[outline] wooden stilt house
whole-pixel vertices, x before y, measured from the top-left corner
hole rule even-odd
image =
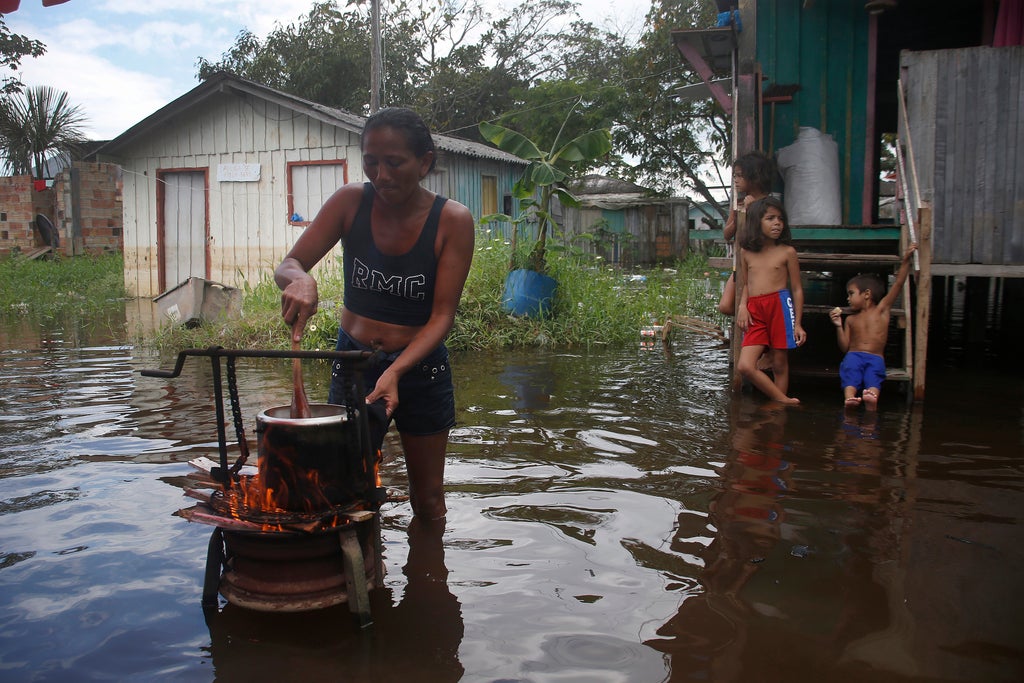
[[[835,0],[827,3],[798,0],[738,0],[735,14],[723,16],[718,28],[674,30],[674,46],[732,118],[734,156],[756,148],[772,156],[797,141],[802,129],[818,130],[835,142],[840,218],[828,225],[793,223],[794,244],[799,252],[806,300],[804,322],[809,338],[807,347],[792,355],[793,374],[836,374],[840,357],[827,311],[845,302],[845,283],[854,273],[871,271],[891,276],[907,243],[919,243],[914,275],[900,298],[886,352],[889,379],[911,382],[913,399],[923,400],[930,336],[942,338],[941,347],[996,348],[1021,332],[1024,291],[1024,134],[1024,47],[1007,43],[1020,42],[1021,28],[997,0],[969,0],[940,11],[927,0]],[[879,219],[879,170],[887,133],[896,136],[898,222],[886,223]],[[950,310],[961,289],[967,292],[962,325],[951,331]],[[721,240],[720,231],[703,231],[690,236]],[[787,179],[782,196],[798,191],[797,181]],[[738,354],[740,336],[733,331],[734,354]]]

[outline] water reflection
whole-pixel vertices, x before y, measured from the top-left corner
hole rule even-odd
[[[781,411],[727,389],[728,349],[700,336],[675,339],[671,356],[643,349],[467,354],[455,358],[459,413],[446,470],[450,514],[444,530],[413,525],[407,503],[383,508],[385,588],[371,592],[374,627],[361,631],[345,606],[306,615],[262,614],[226,605],[206,624],[200,605],[209,530],[171,515],[189,504],[180,491],[194,457],[218,455],[209,363],[191,361],[174,381],[140,377],[138,370],[171,364],[128,346],[116,335],[14,325],[0,330],[0,532],[0,667],[11,680],[291,680],[303,677],[362,680],[481,681],[849,680],[853,681],[1018,680],[1024,677],[1020,525],[1024,517],[1024,387],[1012,374],[930,376],[928,403],[912,410],[895,399],[874,415],[836,410],[834,385],[801,387],[802,407]],[[291,400],[289,365],[252,361],[237,372],[245,426],[252,435],[258,411]],[[381,473],[387,487],[404,488],[402,458],[392,458]],[[308,367],[311,395],[325,396],[327,373]]]
[[[532,362],[506,363],[499,375],[500,382],[511,390],[513,408],[517,414],[525,417],[532,415],[534,411],[547,409],[550,405],[552,395],[555,391],[554,381],[557,376],[554,366],[555,359],[550,356],[541,356],[530,359]]]
[[[695,582],[677,584],[682,599],[677,611],[646,643],[670,657],[672,681],[695,680],[733,681],[754,679],[766,666],[803,680],[903,680],[923,673],[914,634],[920,626],[908,603],[909,577],[925,568],[915,565],[910,554],[911,509],[920,444],[920,410],[898,411],[881,417],[876,413],[835,413],[785,409],[744,399],[733,404],[731,445],[705,517],[688,509],[679,514],[671,547],[698,567]],[[783,644],[801,642],[803,650],[795,657]]]
[[[748,621],[756,614],[744,595],[744,588],[766,560],[779,539],[785,515],[784,496],[793,489],[793,464],[785,458],[790,446],[786,443],[784,429],[790,410],[774,403],[760,404],[748,400],[737,402],[732,418],[732,443],[730,452],[720,469],[716,493],[709,504],[706,522],[688,511],[680,515],[672,548],[700,559],[703,566],[699,580],[701,588],[691,590],[675,616],[657,630],[658,638],[646,643],[671,657],[672,680],[701,679],[719,681],[739,680],[748,635]],[[710,534],[712,541],[705,546],[702,541]]]
[[[256,612],[229,604],[206,613],[210,639],[209,654],[217,680],[327,680],[422,681],[426,683],[446,683],[460,680],[465,672],[457,654],[465,632],[460,604],[449,588],[443,541],[445,522],[426,522],[414,519],[407,524],[408,555],[402,570],[405,586],[391,586],[371,592],[372,626],[360,631],[346,605],[300,614]]]

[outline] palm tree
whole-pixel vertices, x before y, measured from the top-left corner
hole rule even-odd
[[[70,105],[67,93],[48,86],[34,86],[21,93],[9,95],[0,100],[0,157],[4,157],[11,173],[17,175],[32,175],[37,178],[43,178],[46,157],[58,154],[72,155],[82,143],[87,141],[80,126],[87,120],[78,107]]]

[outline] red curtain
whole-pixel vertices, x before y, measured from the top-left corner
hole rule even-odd
[[[1024,45],[1024,0],[1001,0],[999,7],[993,41],[994,47]]]

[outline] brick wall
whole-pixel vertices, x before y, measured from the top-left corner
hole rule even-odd
[[[102,253],[112,251],[121,252],[123,243],[122,226],[121,169],[113,164],[75,161],[70,168],[64,169],[56,178],[54,184],[56,199],[56,224],[70,240],[64,253]],[[79,234],[73,234],[73,223],[76,216]],[[75,210],[75,187],[77,181],[77,217]]]
[[[45,244],[40,234],[34,229],[34,222],[37,209],[37,194],[49,195],[48,199],[38,198],[43,203],[52,203],[52,191],[48,190],[42,193],[36,192],[33,186],[33,179],[29,176],[0,177],[0,253],[6,254],[16,250],[26,252]]]
[[[13,251],[28,252],[47,243],[35,228],[35,215],[42,214],[49,218],[59,232],[59,252],[65,255],[94,254],[122,250],[123,240],[122,231],[121,171],[117,165],[75,161],[72,166],[61,171],[48,189],[37,191],[30,176],[0,177],[0,255],[7,255]]]

